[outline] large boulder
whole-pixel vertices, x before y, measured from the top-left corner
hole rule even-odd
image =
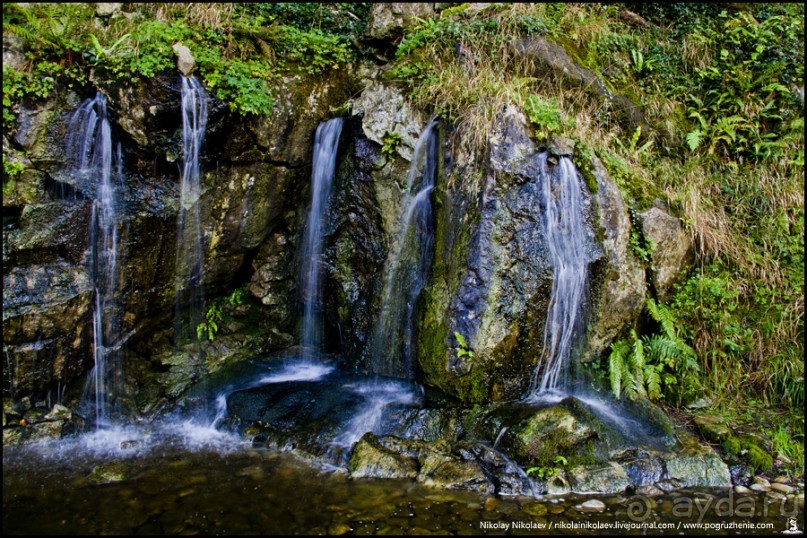
[[[409,103],[399,90],[380,82],[374,81],[367,86],[359,97],[353,101],[353,113],[362,116],[362,128],[367,138],[381,145],[392,144],[391,137],[398,142],[395,148],[396,152],[407,161],[412,159],[414,147],[426,123],[422,114]]]
[[[587,348],[581,360],[587,362],[599,358],[626,327],[635,322],[644,307],[646,287],[644,269],[630,252],[631,223],[626,205],[616,184],[597,157],[592,155],[584,166],[593,176],[597,189],[593,196],[602,246],[606,256],[605,265],[599,280],[595,282],[591,293],[592,305],[592,317],[587,329]]]
[[[529,136],[525,117],[517,108],[510,106],[503,110],[489,137],[490,148],[488,161],[480,166],[474,156],[458,154],[447,174],[458,179],[461,187],[445,191],[437,204],[437,229],[435,241],[435,261],[431,287],[426,289],[420,323],[419,360],[427,381],[466,401],[502,400],[522,397],[528,388],[544,343],[544,324],[552,287],[552,266],[541,209],[544,203],[539,181],[542,166],[539,148]],[[603,256],[593,236],[591,222],[587,222],[584,258],[591,263]],[[583,211],[591,221],[589,196],[578,177],[584,194]],[[472,178],[476,178],[482,193],[475,193]]]
[[[667,299],[674,284],[680,282],[686,275],[691,267],[694,260],[694,251],[690,236],[682,225],[681,220],[669,214],[659,207],[653,207],[640,214],[642,229],[645,239],[651,244],[651,265],[650,272],[651,280],[659,300],[663,302]]]
[[[418,474],[417,460],[384,447],[379,441],[377,437],[371,433],[366,433],[354,447],[348,466],[352,478],[372,477],[381,478],[405,478],[414,479]]]
[[[403,32],[403,28],[420,18],[425,20],[434,14],[434,3],[374,3],[370,11],[366,29],[367,36],[371,38],[388,40],[400,38]]]
[[[529,61],[534,67],[533,76],[540,79],[553,80],[563,88],[569,90],[582,90],[612,110],[618,122],[629,132],[633,132],[640,126],[643,133],[649,133],[651,129],[647,122],[641,109],[627,97],[615,93],[592,71],[581,66],[573,59],[562,45],[543,36],[532,36],[514,40],[510,47],[515,56]]]

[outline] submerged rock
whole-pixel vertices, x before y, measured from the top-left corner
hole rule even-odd
[[[129,478],[132,474],[132,469],[128,463],[121,461],[114,461],[107,463],[99,464],[94,467],[88,478],[91,481],[99,484],[103,484],[123,481]]]
[[[585,512],[600,512],[605,511],[606,507],[605,503],[597,499],[590,499],[580,504],[575,506],[577,510]]]

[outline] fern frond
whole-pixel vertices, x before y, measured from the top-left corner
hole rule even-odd
[[[670,339],[677,339],[678,337],[676,329],[677,322],[673,314],[667,307],[662,304],[657,303],[651,298],[649,298],[646,303],[646,308],[653,319],[660,324],[663,331]]]
[[[623,370],[625,366],[625,357],[630,350],[630,343],[623,339],[616,342],[611,345],[611,352],[609,356],[609,373],[612,393],[618,400],[621,396]]]

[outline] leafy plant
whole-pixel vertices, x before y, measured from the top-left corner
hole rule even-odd
[[[214,341],[215,337],[219,330],[219,326],[225,319],[225,311],[228,306],[232,307],[244,304],[248,301],[249,293],[245,285],[232,291],[229,295],[216,298],[210,301],[205,316],[205,321],[201,322],[197,327],[197,338],[201,340],[205,337],[210,341]]]
[[[457,356],[459,357],[468,356],[471,360],[474,356],[474,352],[468,345],[465,340],[460,333],[455,331],[454,335],[459,345],[459,348],[457,352]]]
[[[559,108],[556,100],[532,94],[528,96],[524,106],[528,118],[537,128],[537,134],[539,138],[546,139],[559,132],[565,125]]]
[[[382,153],[388,157],[391,158],[396,155],[398,146],[402,143],[402,138],[400,134],[396,132],[387,131],[383,138]]]
[[[546,480],[558,475],[563,467],[568,466],[568,459],[561,455],[557,455],[554,459],[554,463],[559,465],[560,467],[556,466],[551,467],[547,466],[534,466],[526,469],[526,475],[535,475],[540,480]]]
[[[679,403],[682,399],[691,397],[697,387],[697,374],[700,370],[694,350],[680,338],[676,330],[676,321],[669,309],[649,298],[646,304],[646,310],[652,319],[659,324],[661,332],[640,337],[632,328],[629,339],[622,339],[612,344],[608,367],[611,389],[616,398],[620,398],[623,394],[632,400],[645,397],[654,400],[668,397],[677,396]]]

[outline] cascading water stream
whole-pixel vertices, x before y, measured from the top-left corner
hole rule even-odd
[[[322,302],[320,295],[321,265],[321,256],[325,219],[328,215],[329,201],[336,168],[338,144],[343,125],[343,118],[335,118],[319,125],[316,131],[313,156],[311,183],[311,202],[307,216],[303,241],[300,274],[300,287],[303,306],[303,325],[301,333],[301,342],[304,358],[310,359],[321,351],[323,331]]]
[[[589,241],[584,210],[584,203],[580,177],[572,161],[566,157],[558,157],[558,163],[550,168],[547,161],[549,154],[545,152],[538,156],[540,175],[538,181],[543,209],[542,216],[553,273],[553,280],[544,333],[544,348],[533,378],[530,392],[532,396],[565,391],[568,387],[568,373],[571,366],[571,356],[580,327],[582,307],[587,294],[588,268],[587,245]],[[538,377],[542,370],[544,375]]]
[[[200,193],[200,166],[199,159],[207,122],[207,95],[200,82],[194,77],[182,76],[181,98],[182,102],[183,162],[178,222],[176,263],[175,270],[176,307],[175,326],[175,341],[192,339],[201,318],[204,301],[203,278],[203,248],[199,209]]]
[[[388,269],[382,294],[381,313],[375,328],[371,345],[371,369],[374,373],[411,379],[413,375],[415,320],[417,301],[426,282],[433,256],[434,240],[433,209],[430,197],[436,182],[438,154],[438,121],[429,122],[416,143],[407,179],[407,191],[401,204],[398,229],[390,249]]]
[[[94,290],[93,315],[93,344],[94,366],[86,383],[84,400],[93,400],[96,428],[109,423],[109,397],[117,395],[121,386],[119,349],[120,313],[117,299],[118,259],[118,224],[119,218],[116,200],[116,189],[122,175],[120,144],[114,156],[110,124],[107,117],[107,100],[99,92],[95,98],[85,100],[73,116],[70,123],[69,150],[74,155],[77,184],[94,184],[95,190],[91,213],[89,236],[89,254],[90,272]]]

